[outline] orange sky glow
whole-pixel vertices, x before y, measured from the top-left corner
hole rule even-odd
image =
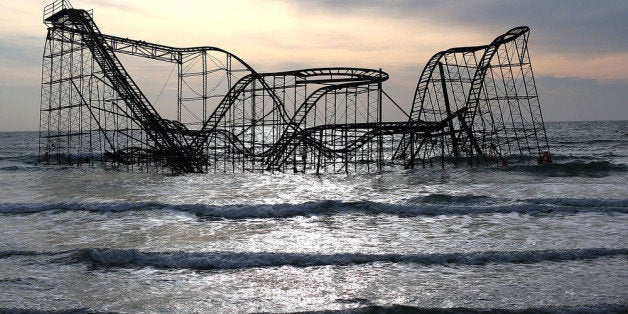
[[[530,12],[521,9],[511,18],[477,17],[481,22],[460,19],[468,9],[458,2],[386,1],[269,1],[238,0],[222,1],[182,0],[178,1],[132,1],[76,0],[71,2],[75,8],[94,9],[94,19],[103,33],[179,47],[216,46],[236,54],[261,73],[311,67],[340,66],[380,68],[392,75],[389,84],[393,90],[406,90],[398,93],[399,102],[408,104],[422,66],[434,53],[451,47],[486,44],[498,35],[515,26],[528,24],[531,28],[530,50],[535,75],[539,78],[563,79],[586,81],[593,87],[608,84],[626,87],[628,83],[628,49],[625,43],[613,43],[616,47],[604,46],[598,33],[580,34],[577,29],[585,29],[592,20],[604,24],[606,14],[608,19],[627,10],[621,2],[609,1],[607,11],[578,8],[579,1],[571,2],[573,7],[559,11],[563,16],[550,12],[541,14],[532,9],[539,7],[538,1],[530,1]],[[33,117],[18,117],[31,129],[37,129],[38,94],[41,71],[41,57],[46,30],[42,22],[42,9],[49,1],[25,0],[0,2],[0,129],[17,129],[10,123],[20,111],[12,107],[21,103]],[[626,32],[626,22],[609,21],[605,29],[600,29],[599,34],[609,34],[609,41],[621,36],[607,31]],[[586,112],[576,117],[557,115],[563,108],[550,104],[548,110],[550,119],[586,119]],[[625,92],[613,98],[618,100],[610,107],[609,117],[616,116],[625,102]],[[568,21],[582,21],[582,25],[561,25],[563,20]],[[479,1],[474,5],[495,6],[493,2]],[[13,94],[25,90],[35,93],[30,96]],[[502,4],[503,8],[491,8],[511,14],[507,6]],[[556,27],[542,15],[554,16]],[[544,84],[541,79],[539,86],[542,100]],[[621,119],[628,119],[625,109]],[[562,29],[575,28],[573,33]]]

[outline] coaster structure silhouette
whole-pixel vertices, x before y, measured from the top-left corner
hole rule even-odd
[[[386,92],[383,86],[389,75],[380,69],[340,67],[306,69],[269,73],[257,72],[238,56],[219,48],[209,46],[180,48],[104,34],[97,28],[92,11],[73,8],[67,0],[58,0],[44,7],[43,21],[48,28],[43,55],[39,143],[40,160],[45,164],[74,165],[99,163],[116,169],[167,170],[178,173],[261,171],[328,172],[359,172],[380,171],[388,167],[426,167],[455,165],[505,164],[510,160],[533,160],[542,163],[552,162],[528,50],[529,27],[514,27],[487,45],[453,48],[439,52],[430,59],[421,73],[412,103],[404,121],[382,121],[383,105],[406,113]],[[119,60],[123,54],[172,64],[177,73],[176,118],[168,119],[161,115]]]

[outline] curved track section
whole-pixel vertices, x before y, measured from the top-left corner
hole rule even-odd
[[[409,166],[417,155],[423,160],[433,157],[436,151],[457,158],[462,156],[475,160],[503,162],[503,156],[516,154],[535,156],[549,156],[549,150],[530,62],[527,46],[529,28],[525,26],[513,28],[496,38],[489,45],[452,48],[435,54],[429,61],[421,73],[415,94],[409,120],[419,122],[435,122],[449,120],[443,131],[449,135],[440,139],[444,144],[432,140],[433,145],[443,145],[444,149],[436,149],[419,143],[423,139],[415,138],[413,144],[409,135],[402,136],[395,153],[395,158],[405,160]],[[452,113],[465,108],[465,113],[455,119],[449,119]]]
[[[65,8],[57,12],[46,19],[55,28],[64,30],[69,29],[76,30],[85,46],[89,49],[94,60],[101,69],[104,76],[118,95],[121,101],[125,103],[132,118],[145,127],[143,129],[157,149],[163,152],[166,159],[165,163],[177,171],[184,171],[189,172],[194,171],[186,161],[186,154],[178,148],[186,146],[185,138],[180,137],[170,131],[166,122],[159,115],[122,65],[116,56],[111,52],[111,48],[99,39],[100,31],[87,11],[69,8]]]
[[[211,46],[179,48],[101,33],[88,10],[73,9],[67,0],[57,0],[44,8],[44,22],[48,27],[42,67],[42,97],[40,115],[40,155],[43,162],[53,164],[77,164],[101,162],[107,167],[138,169],[169,169],[174,172],[223,172],[256,171],[335,172],[383,170],[383,166],[402,164],[407,167],[431,165],[438,159],[442,167],[452,159],[456,165],[462,157],[472,165],[481,161],[504,163],[508,155],[530,156],[544,162],[551,161],[527,46],[529,28],[524,26],[513,28],[487,45],[453,48],[437,53],[428,61],[419,78],[408,120],[404,122],[383,122],[383,85],[389,75],[380,70],[346,67],[315,68],[280,72],[258,73],[242,59],[225,50]],[[152,103],[123,65],[125,58],[137,57],[170,64],[171,71],[156,99]],[[170,103],[158,103],[165,89]],[[167,83],[176,76],[176,89]]]
[[[304,129],[309,125],[317,125],[317,117],[324,122],[332,117],[320,117],[320,113],[331,109],[325,107],[326,100],[348,95],[355,96],[362,89],[377,89],[389,76],[384,72],[370,69],[350,68],[315,68],[299,70],[271,73],[252,74],[239,81],[207,120],[201,131],[204,135],[198,137],[197,148],[207,151],[207,143],[215,139],[213,134],[219,134],[228,142],[223,145],[232,145],[234,153],[250,160],[261,161],[256,167],[279,171],[284,170],[286,163],[295,157],[294,152],[300,146],[306,146],[328,156],[332,149],[328,147],[319,139],[311,137]],[[272,137],[252,139],[250,131],[256,129],[263,134],[271,128]],[[245,118],[229,121],[227,117],[234,117],[233,112],[239,112]],[[255,109],[254,99],[257,104],[267,102],[267,106]],[[241,127],[234,127],[245,121],[250,121]],[[260,146],[254,144],[261,141],[268,144]],[[286,94],[295,95],[290,99],[286,99]],[[339,103],[335,100],[330,107],[334,107]],[[208,152],[209,155],[218,156],[216,152]],[[213,148],[217,144],[208,144]],[[378,96],[374,92],[372,96]],[[302,100],[298,100],[299,94]],[[345,110],[344,115],[348,114]]]

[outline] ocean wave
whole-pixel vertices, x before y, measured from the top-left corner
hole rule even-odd
[[[536,204],[540,205],[544,205],[551,204],[558,207],[577,209],[588,208],[616,208],[623,212],[628,209],[628,199],[601,199],[579,198],[534,198],[532,199],[527,199],[526,202],[532,205]],[[623,208],[624,210],[620,210]]]
[[[6,258],[14,256],[30,256],[47,255],[51,255],[64,254],[71,251],[53,252],[29,251],[11,250],[3,250],[5,251],[0,250],[0,258]]]
[[[16,171],[25,170],[26,168],[22,166],[12,165],[10,166],[8,166],[0,167],[0,171]]]
[[[357,314],[358,313],[375,313],[379,314],[390,313],[429,313],[442,314],[465,313],[504,313],[508,314],[541,313],[588,314],[605,313],[603,314],[624,313],[628,312],[628,305],[624,304],[599,304],[583,305],[561,306],[552,306],[534,307],[518,309],[506,308],[484,308],[462,307],[441,308],[435,307],[423,307],[417,306],[396,304],[390,305],[373,305],[371,301],[366,299],[356,299],[354,300],[337,300],[337,302],[348,303],[365,304],[366,305],[351,309],[333,310],[307,311],[299,313],[324,313],[328,314],[339,313]],[[20,313],[35,314],[44,313],[48,314],[53,313],[101,313],[88,308],[70,308],[59,310],[45,310],[25,308],[0,308],[0,313]]]
[[[466,194],[460,195],[456,195],[437,193],[431,194],[412,198],[407,200],[408,203],[413,204],[449,204],[456,205],[454,204],[475,205],[482,205],[495,204],[500,200],[489,196],[481,195]]]
[[[33,165],[39,162],[39,155],[35,153],[30,153],[26,154],[16,155],[4,156],[0,156],[0,161],[6,161],[17,162],[28,165]]]
[[[239,252],[144,252],[134,249],[86,248],[60,252],[43,252],[35,254],[30,251],[16,251],[0,252],[0,257],[4,258],[18,256],[46,255],[52,257],[53,262],[64,263],[86,263],[96,267],[120,267],[124,268],[147,267],[170,269],[187,269],[200,270],[223,269],[235,269],[291,266],[295,267],[332,266],[344,266],[361,264],[384,263],[400,263],[426,265],[463,265],[478,266],[492,264],[529,264],[547,262],[557,262],[585,260],[607,257],[619,257],[628,258],[628,248],[595,248],[517,251],[488,251],[457,253],[382,254],[350,253],[320,254],[316,253]]]
[[[32,171],[41,170],[44,168],[40,165],[32,164],[11,164],[13,165],[0,166],[0,171],[14,172],[15,171]]]
[[[611,313],[626,313],[628,310],[628,306],[624,304],[593,304],[591,305],[555,306],[534,307],[518,309],[506,308],[483,308],[461,307],[444,308],[424,307],[405,305],[368,305],[352,309],[316,311],[307,313],[325,313],[329,314],[338,313],[376,313],[380,314],[385,313],[429,313],[442,314],[465,313],[504,313],[508,314],[537,313],[557,313],[572,314],[581,313],[585,314],[602,313],[608,314]],[[370,304],[369,300],[365,300],[362,303]]]
[[[587,139],[585,140],[581,138],[579,139],[566,139],[553,141],[552,144],[556,145],[573,144],[587,146],[598,144],[605,144],[603,145],[621,143],[624,141],[620,138],[597,139]]]
[[[107,311],[97,311],[87,308],[71,308],[56,310],[47,310],[28,308],[4,308],[0,307],[0,313],[27,314],[75,314],[98,313],[114,313]]]
[[[98,166],[101,162],[105,161],[104,157],[97,153],[88,156],[83,154],[59,154],[59,163],[55,162],[49,165],[46,165],[38,153],[27,153],[20,155],[10,155],[0,156],[0,162],[8,164],[9,165],[0,167],[0,170],[5,171],[34,170],[51,169],[57,169],[67,167],[77,167],[77,160],[82,160],[81,165]],[[86,159],[90,161],[89,163],[84,162]]]
[[[628,199],[542,198],[523,200],[503,200],[485,196],[434,194],[410,199],[402,203],[384,203],[365,201],[348,202],[338,201],[320,201],[297,204],[220,205],[192,204],[170,204],[158,202],[89,202],[31,203],[0,203],[0,214],[31,214],[43,212],[57,213],[71,211],[82,211],[99,213],[145,211],[173,211],[188,212],[207,219],[254,219],[287,218],[300,216],[337,215],[357,213],[368,215],[427,216],[444,215],[469,215],[502,213],[506,214],[515,212],[525,214],[571,214],[583,212],[628,213]]]
[[[512,171],[532,173],[541,174],[545,176],[560,177],[582,176],[591,177],[600,177],[609,175],[617,172],[621,173],[627,170],[626,164],[619,164],[604,160],[593,160],[587,161],[578,159],[574,160],[573,157],[570,161],[560,162],[554,159],[554,163],[538,165],[515,165],[496,168],[505,171]]]
[[[567,154],[551,153],[551,157],[554,163],[567,163],[576,161],[577,162],[581,162],[602,161],[601,157],[622,157],[619,155],[614,154],[611,152],[606,152],[601,155],[574,155],[571,153]]]
[[[465,313],[504,313],[508,314],[537,313],[562,313],[566,314],[571,313],[581,313],[585,314],[602,313],[624,313],[628,312],[628,305],[622,304],[598,304],[584,305],[562,306],[551,306],[524,308],[520,309],[504,308],[484,308],[462,307],[442,308],[413,306],[409,305],[374,305],[368,300],[360,299],[362,300],[356,300],[358,304],[366,304],[366,306],[362,306],[354,309],[330,310],[306,312],[309,313],[325,313],[329,314],[338,313],[346,313],[350,314],[357,313],[429,313],[442,314]]]

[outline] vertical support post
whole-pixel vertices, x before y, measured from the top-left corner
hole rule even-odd
[[[63,84],[62,80],[64,73],[64,55],[65,57],[64,41],[60,41],[59,62],[59,75],[58,77],[60,81],[57,85],[58,92],[57,113],[57,124],[56,129],[57,137],[55,141],[56,143],[56,154],[57,164],[61,164],[61,132],[62,128],[61,124],[62,116],[63,96]],[[61,39],[64,35],[64,30],[61,30]]]
[[[441,169],[444,169],[445,163],[445,147],[444,142],[445,136],[443,133],[440,137],[441,147]]]
[[[252,86],[253,94],[251,98],[251,120],[250,122],[252,126],[250,130],[251,134],[250,143],[251,141],[251,150],[255,155],[256,131],[256,125],[255,121],[257,120],[257,108],[256,99],[257,95],[256,80],[252,80]],[[263,96],[264,91],[262,91],[262,105],[264,100],[264,94]],[[243,162],[242,164],[244,169],[244,157],[243,157]],[[244,108],[243,110],[243,116],[244,114]],[[263,114],[263,109],[262,112]]]
[[[50,129],[52,109],[52,97],[53,93],[52,88],[52,76],[54,64],[53,51],[53,30],[48,30],[46,39],[42,64],[42,84],[40,98],[40,121],[39,144],[39,157],[45,164],[49,164],[50,154]],[[45,133],[45,146],[42,142],[44,131]],[[42,156],[42,146],[44,147],[43,154],[43,159]]]
[[[317,158],[318,158],[316,169],[316,174],[318,175],[320,174],[320,170],[322,159],[321,160],[322,154],[322,150],[318,150],[318,154]],[[324,130],[321,130],[319,136],[319,142],[323,143],[323,134]]]
[[[68,81],[66,82],[67,88],[67,103],[69,107],[67,111],[67,125],[66,146],[67,164],[72,166],[72,145],[74,141],[74,132],[72,123],[76,123],[73,114],[76,114],[74,109],[76,105],[73,98],[75,93],[74,89],[72,88],[72,84],[74,84],[73,78],[75,77],[74,68],[74,47],[75,39],[74,34],[71,34],[69,44],[68,77]],[[78,132],[80,135],[80,130]]]
[[[182,103],[183,95],[182,97],[183,73],[183,58],[182,53],[179,52],[177,56],[178,60],[177,61],[178,72],[177,93],[177,120],[178,122],[182,122],[181,112],[182,110]]]
[[[414,169],[415,165],[415,134],[413,130],[411,134],[410,132],[410,161],[409,161],[411,170],[412,169]]]
[[[382,70],[380,67],[379,72],[379,76],[380,80],[378,80],[378,125],[381,125],[383,120],[382,103],[382,85],[381,80],[382,74]],[[382,171],[383,161],[383,138],[382,133],[378,134],[378,171]]]
[[[207,97],[208,99],[207,90],[207,82],[208,84],[207,76],[208,75],[207,68],[207,50],[202,50],[202,105],[202,121],[200,121],[201,125],[207,120]]]
[[[455,133],[453,123],[452,113],[449,99],[448,92],[445,80],[445,75],[443,65],[440,61],[437,63],[439,68],[444,99],[449,127],[450,131],[450,135],[452,143],[452,148],[454,156],[458,157],[458,144],[455,137]],[[444,154],[444,149],[443,152]]]

